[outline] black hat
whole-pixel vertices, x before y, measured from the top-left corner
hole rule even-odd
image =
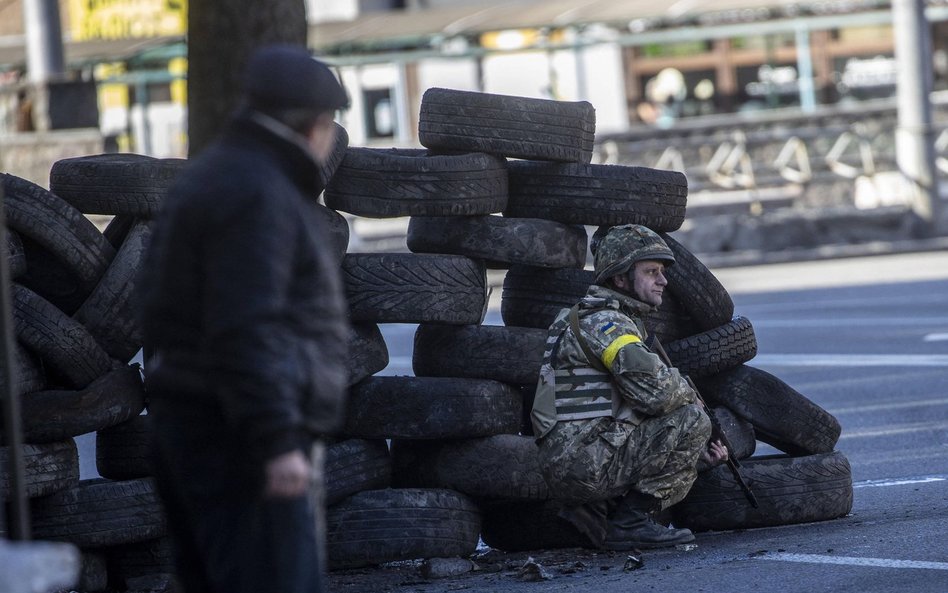
[[[347,108],[349,103],[347,94],[329,68],[323,63],[311,57],[304,47],[284,45],[269,45],[256,50],[249,60],[244,79],[244,91],[251,107],[267,111],[287,109],[311,109],[318,112]]]

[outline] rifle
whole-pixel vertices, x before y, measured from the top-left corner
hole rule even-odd
[[[756,497],[745,481],[740,471],[741,464],[733,455],[734,450],[727,437],[713,413],[700,394],[696,386],[690,377],[683,375],[688,384],[695,392],[697,401],[711,421],[712,427],[712,439],[719,440],[728,451],[728,458],[726,463],[738,485],[753,508],[759,507]],[[671,368],[673,365],[657,337],[651,335],[648,339],[646,345],[658,355],[665,365]]]

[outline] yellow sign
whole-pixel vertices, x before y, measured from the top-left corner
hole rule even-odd
[[[69,13],[72,37],[76,40],[89,40],[155,37],[186,34],[187,25],[187,0],[69,0]]]

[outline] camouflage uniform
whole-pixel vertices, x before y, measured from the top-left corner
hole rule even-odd
[[[710,435],[710,420],[695,403],[695,394],[675,368],[668,368],[645,345],[646,333],[641,321],[653,308],[631,296],[594,284],[578,305],[579,327],[588,348],[599,359],[591,364],[567,321],[568,310],[562,311],[550,329],[544,367],[541,371],[532,417],[539,448],[539,460],[544,476],[557,498],[578,503],[610,499],[635,491],[658,500],[663,509],[683,499],[696,477],[696,462]]]

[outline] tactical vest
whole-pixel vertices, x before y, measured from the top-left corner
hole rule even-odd
[[[586,420],[601,417],[614,417],[636,424],[642,420],[626,406],[620,406],[621,399],[616,391],[612,375],[604,370],[593,366],[599,359],[589,360],[589,366],[553,369],[551,361],[554,348],[570,325],[570,315],[577,315],[578,307],[571,308],[570,313],[560,318],[550,327],[540,371],[531,418],[536,439],[543,438],[560,421]],[[574,326],[574,333],[586,352],[578,326]]]

